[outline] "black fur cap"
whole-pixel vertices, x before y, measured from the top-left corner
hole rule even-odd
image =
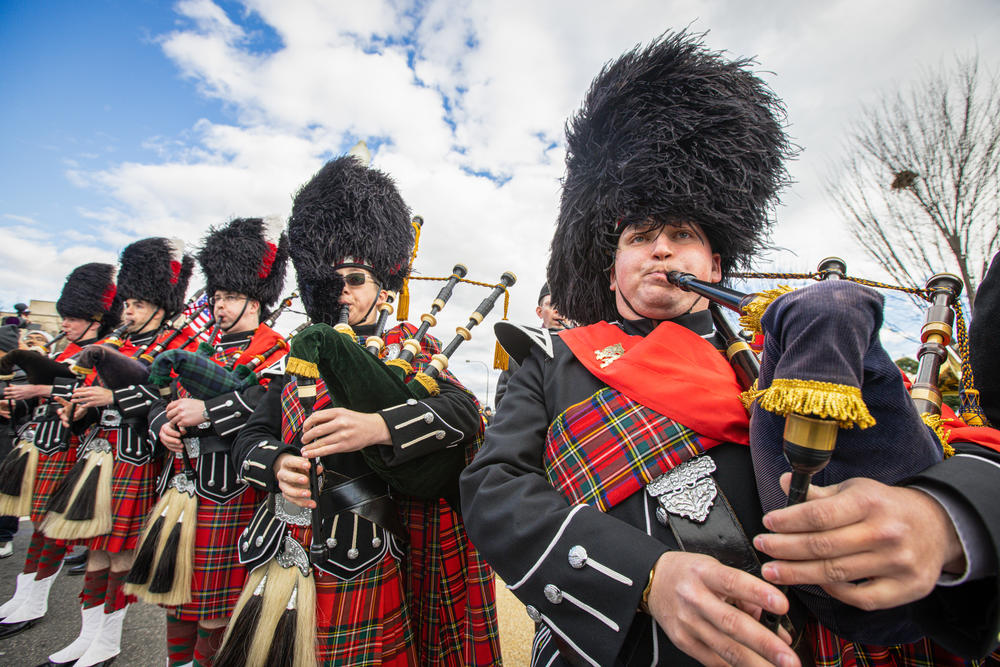
[[[68,276],[59,298],[56,303],[56,309],[61,317],[69,317],[100,322],[99,335],[103,337],[120,323],[123,307],[123,302],[115,285],[115,266],[104,263],[88,263],[75,268]]]
[[[335,267],[347,265],[366,266],[379,281],[383,289],[398,292],[402,287],[414,241],[409,210],[391,178],[379,170],[367,167],[355,156],[342,156],[327,163],[295,196],[288,226],[289,251],[297,274],[300,295],[308,314],[313,322],[334,320],[344,281],[336,281]]]
[[[700,36],[682,32],[665,34],[645,47],[638,46],[604,67],[594,80],[580,110],[567,123],[567,156],[560,211],[547,271],[553,302],[563,315],[582,324],[619,318],[608,280],[620,232],[629,225],[646,221],[695,221],[703,228],[713,249],[721,255],[723,276],[749,265],[754,254],[766,246],[777,194],[789,181],[782,162],[794,152],[784,133],[784,105],[749,68],[752,60],[730,60],[705,48]]]
[[[137,241],[124,248],[120,256],[118,279],[118,293],[122,300],[142,299],[165,309],[165,320],[178,315],[184,304],[184,298],[194,265],[194,259],[183,252],[184,244],[178,239],[169,239],[161,237],[153,237]]]
[[[211,296],[218,290],[223,290],[240,293],[260,302],[263,310],[269,310],[279,298],[284,281],[288,255],[287,235],[273,221],[260,218],[237,218],[218,228],[213,227],[206,236],[197,255],[197,259],[206,278],[206,293]]]

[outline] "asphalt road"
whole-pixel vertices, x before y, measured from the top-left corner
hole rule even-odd
[[[10,638],[0,640],[0,665],[7,667],[32,667],[46,662],[49,654],[61,649],[75,639],[80,629],[79,595],[83,582],[83,576],[67,576],[64,570],[58,574],[50,594],[48,612],[43,620],[28,630]],[[166,664],[165,611],[157,606],[139,602],[129,607],[124,626],[122,650],[115,664],[123,667],[142,666],[159,667]],[[0,561],[0,602],[6,601],[13,593],[17,575],[23,567],[31,529],[30,521],[22,521],[14,542],[14,556]]]

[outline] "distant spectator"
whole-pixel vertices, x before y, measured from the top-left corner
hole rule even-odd
[[[489,406],[483,407],[482,413],[487,427],[491,425],[494,416],[492,408]]]

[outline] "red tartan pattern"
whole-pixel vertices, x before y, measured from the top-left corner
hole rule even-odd
[[[37,526],[44,519],[46,506],[50,497],[58,485],[77,461],[77,437],[71,436],[69,449],[64,452],[55,452],[50,457],[39,453],[39,458],[33,492],[31,512],[31,519]]]
[[[413,643],[414,637],[404,591],[405,580],[401,565],[387,552],[382,560],[359,576],[347,582],[313,569],[316,586],[317,659],[320,665],[347,665],[358,667],[385,665],[402,667],[419,665]],[[307,526],[289,526],[289,532],[307,551],[311,538],[311,528]]]
[[[416,644],[420,665],[494,665],[500,662],[499,630],[496,616],[494,578],[492,570],[482,559],[469,541],[460,518],[443,500],[429,501],[403,497],[398,499],[402,520],[407,527],[410,540],[405,564],[407,597],[413,624],[417,633]]]
[[[991,656],[991,660],[964,660],[946,651],[926,638],[911,643],[885,647],[859,644],[842,639],[814,620],[810,620],[807,624],[803,641],[807,643],[816,667],[920,667],[930,665],[957,667],[993,664],[1000,656],[998,651]]]
[[[716,441],[703,439],[697,434],[667,417],[647,408],[610,387],[604,387],[587,399],[567,408],[551,425],[546,440],[545,465],[548,481],[573,504],[588,503],[606,511],[641,489],[659,475],[708,450]]]
[[[266,495],[253,489],[249,489],[224,506],[199,497],[194,550],[194,561],[191,602],[171,609],[171,613],[182,621],[197,621],[231,616],[248,574],[245,568],[238,562],[237,543],[242,530],[251,521],[255,508]]]
[[[135,550],[146,519],[156,502],[156,484],[163,463],[158,459],[146,464],[137,466],[115,458],[112,474],[111,507],[112,519],[112,529],[110,533],[85,540],[84,543],[91,549],[118,553]],[[94,437],[106,439],[112,446],[112,451],[116,452],[116,445],[119,433],[118,429],[99,429]]]

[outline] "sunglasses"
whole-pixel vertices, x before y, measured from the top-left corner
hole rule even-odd
[[[347,285],[357,287],[363,285],[368,279],[367,273],[359,272],[353,272],[342,275]]]

